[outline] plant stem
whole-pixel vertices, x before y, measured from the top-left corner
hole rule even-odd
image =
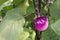
[[[38,5],[37,3],[36,5],[34,0],[32,0],[33,2],[34,7],[37,17],[39,12],[38,9]]]
[[[50,0],[46,0],[47,5],[48,3],[48,8],[47,15],[49,19],[49,16],[51,16],[50,13],[50,2],[49,4]]]
[[[25,19],[27,17],[34,14],[36,12],[32,13],[29,13],[25,15],[24,16]]]
[[[37,31],[36,29],[36,40],[41,40],[41,36],[42,32],[41,31]],[[42,0],[38,0],[38,13],[41,13],[41,4]]]
[[[35,10],[37,16],[37,18],[40,12],[41,14],[41,1],[43,0],[37,0],[38,4],[35,4],[35,1],[33,0],[33,2]],[[37,31],[36,32],[36,39],[34,40],[41,40],[41,33],[43,32]]]
[[[38,0],[38,5],[39,13],[41,13],[41,4],[42,0]]]
[[[42,32],[40,31],[36,31],[36,39],[34,40],[41,40],[41,36]]]
[[[49,19],[50,13],[50,7],[48,7],[48,12],[47,13]],[[49,4],[49,6],[50,6],[50,5]]]

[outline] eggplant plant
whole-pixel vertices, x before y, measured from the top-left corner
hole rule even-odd
[[[60,0],[0,0],[0,40],[60,40]]]

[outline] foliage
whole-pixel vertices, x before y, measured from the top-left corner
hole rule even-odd
[[[1,20],[0,25],[0,40],[35,40],[35,38],[36,34],[33,26],[33,21],[35,16],[35,12],[32,1],[30,0],[18,0],[20,1],[16,0],[3,0],[5,1],[1,0],[0,1],[0,22]],[[43,32],[42,33],[42,40],[60,40],[60,0],[51,0],[50,4],[51,2],[50,9],[50,14],[51,16],[49,18],[49,25],[48,29]],[[42,9],[41,14],[42,15],[46,15],[46,12],[48,5],[44,6],[43,4],[41,4],[42,6],[41,11]],[[45,4],[45,1],[43,0],[41,1]]]

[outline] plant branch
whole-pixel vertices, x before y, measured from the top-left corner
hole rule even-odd
[[[32,0],[33,2],[34,7],[37,17],[39,12],[38,8],[38,4],[37,3],[36,5],[34,0]]]
[[[50,15],[51,17],[50,12],[50,0],[46,0],[46,2],[48,6],[48,10],[46,15],[48,16],[48,19]]]
[[[41,4],[42,0],[38,0],[38,5],[39,13],[41,13]]]
[[[33,1],[33,2],[35,10],[37,16],[37,18],[40,12],[41,14],[41,1],[43,0],[37,0],[37,4],[36,5],[34,0]],[[36,30],[36,40],[41,40],[41,32]]]
[[[40,31],[36,31],[36,39],[34,40],[41,40],[41,36],[42,32]]]
[[[36,29],[36,40],[41,40],[41,36],[42,32],[41,31],[37,31]],[[38,10],[40,14],[41,12],[41,4],[42,0],[38,0]]]
[[[30,13],[23,16],[25,18],[29,16],[34,14],[35,13]]]

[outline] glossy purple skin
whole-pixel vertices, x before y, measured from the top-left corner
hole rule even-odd
[[[47,29],[48,27],[48,18],[44,17],[39,17],[35,19],[34,20],[34,26],[37,31],[43,31]]]

